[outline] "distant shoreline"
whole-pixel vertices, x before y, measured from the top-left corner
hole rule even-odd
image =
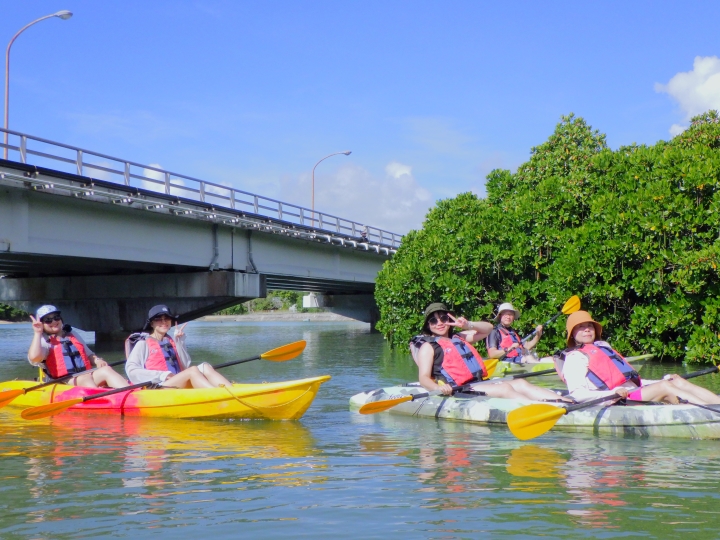
[[[361,321],[330,312],[308,313],[283,311],[281,312],[256,312],[244,314],[230,315],[211,315],[199,318],[198,321],[211,322],[280,322],[284,321],[289,322],[350,322],[361,323]]]

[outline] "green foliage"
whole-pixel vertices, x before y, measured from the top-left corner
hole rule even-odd
[[[4,304],[0,304],[0,320],[9,321],[29,321],[29,315],[25,312]]]
[[[266,298],[258,298],[217,312],[218,315],[235,315],[258,311],[268,311],[282,309],[288,309],[291,305],[302,306],[302,292],[283,290],[270,290]]]
[[[376,297],[381,313],[379,328],[394,346],[403,346],[421,328],[423,307],[439,299],[470,319],[488,319],[497,303],[510,300],[524,312],[516,326],[523,334],[556,313],[572,294],[580,295],[587,310],[606,326],[606,334],[618,349],[629,354],[653,352],[664,358],[716,362],[720,356],[720,300],[718,278],[720,246],[720,117],[713,111],[694,118],[690,128],[669,142],[661,141],[653,146],[629,146],[610,151],[603,136],[574,115],[563,117],[548,141],[532,149],[530,160],[520,166],[515,174],[497,169],[488,175],[486,200],[467,193],[439,202],[428,214],[421,230],[408,233],[396,255],[386,263],[377,280]],[[540,343],[539,351],[546,354],[564,346],[564,321],[562,317]]]

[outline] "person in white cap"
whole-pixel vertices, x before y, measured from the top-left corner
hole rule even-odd
[[[122,388],[127,386],[127,381],[91,350],[84,341],[69,325],[64,326],[60,310],[51,305],[43,305],[36,312],[35,316],[30,316],[34,333],[28,352],[28,361],[35,366],[41,366],[46,376],[52,379],[67,379],[66,384],[84,387],[96,387],[107,386],[113,388]]]
[[[498,306],[497,315],[494,320],[498,323],[486,339],[486,347],[489,358],[500,358],[504,356],[505,361],[516,363],[523,363],[538,362],[537,357],[530,353],[537,344],[542,334],[543,325],[537,325],[535,337],[523,344],[521,338],[512,327],[512,323],[520,318],[520,312],[511,303],[507,302]]]

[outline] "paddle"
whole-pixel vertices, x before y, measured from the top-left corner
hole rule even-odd
[[[678,397],[678,402],[682,404],[686,404],[691,405],[711,411],[715,413],[720,414],[720,410],[716,409],[715,409],[710,406],[705,405],[691,402],[682,398]]]
[[[429,392],[421,393],[402,397],[368,403],[362,406],[359,410],[359,414],[375,414],[389,409],[401,403],[412,401],[428,397],[442,394],[443,393],[439,390]],[[496,368],[498,361],[497,359],[491,359],[484,362],[488,375],[488,380]],[[470,384],[459,386],[451,386],[453,394],[465,388],[469,388]]]
[[[542,325],[544,328],[551,324],[561,315],[569,315],[579,310],[581,306],[581,300],[576,294],[568,299],[559,312],[549,319]],[[524,343],[532,338],[536,335],[537,331],[536,329],[520,340]],[[502,356],[498,358],[498,361],[502,361],[510,351],[508,349]]]
[[[528,440],[539,436],[545,433],[555,426],[559,419],[567,413],[586,408],[608,401],[620,398],[619,394],[613,394],[590,401],[574,405],[559,407],[543,404],[534,404],[521,407],[510,412],[507,417],[508,428],[519,440]],[[719,372],[718,366],[680,376],[684,379],[688,379],[712,373]]]
[[[101,398],[115,394],[150,386],[155,383],[148,381],[129,386],[79,398],[71,399],[40,406],[29,408],[23,411],[20,415],[27,420],[35,420],[46,417],[55,415],[75,405],[88,401]],[[293,359],[299,355],[304,349],[307,341],[301,340],[271,350],[259,355],[244,359],[236,360],[212,366],[217,369],[261,359],[276,362],[281,362]]]
[[[31,391],[47,387],[83,374],[93,371],[99,368],[92,368],[94,369],[86,370],[81,372],[69,374],[59,378],[34,386],[27,388],[11,390],[0,392],[0,408],[4,407],[12,402],[17,397]],[[123,360],[108,364],[108,366],[113,367],[119,365],[124,364],[126,360]]]

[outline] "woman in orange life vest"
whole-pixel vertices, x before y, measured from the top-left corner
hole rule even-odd
[[[532,339],[523,344],[521,339],[512,327],[513,322],[520,318],[520,312],[507,302],[500,305],[495,321],[499,323],[493,328],[486,341],[486,346],[488,358],[500,358],[505,356],[504,361],[522,364],[540,361],[529,352],[536,346],[542,334],[543,326],[539,325],[535,328],[536,334]]]
[[[720,396],[687,381],[676,374],[668,375],[661,381],[641,381],[636,371],[606,341],[598,341],[602,334],[602,326],[593,319],[587,311],[577,311],[569,316],[566,325],[568,336],[564,363],[560,366],[559,373],[566,383],[571,396],[581,402],[616,393],[622,397],[637,401],[660,401],[677,405],[679,398],[700,404],[720,404]]]
[[[485,322],[472,322],[462,317],[455,317],[443,303],[433,303],[426,308],[423,335],[412,338],[411,347],[419,345],[416,362],[419,368],[419,383],[429,391],[439,390],[446,395],[452,395],[451,385],[463,385],[475,379],[481,379],[487,375],[482,358],[471,344],[486,337],[493,328],[492,324]],[[472,385],[478,390],[491,397],[538,400],[558,400],[559,396],[550,390],[534,386],[523,379],[507,381],[489,381]],[[454,334],[455,327],[464,332]],[[440,385],[436,380],[448,383]]]
[[[35,366],[40,365],[49,379],[55,379],[74,373],[79,373],[65,382],[68,384],[83,387],[93,387],[108,386],[114,388],[121,388],[127,385],[127,381],[110,367],[104,360],[93,353],[80,336],[75,334],[69,326],[64,326],[60,311],[53,305],[44,305],[37,310],[35,316],[30,315],[34,333],[28,352],[28,361]]]
[[[191,367],[191,359],[185,347],[184,325],[178,328],[177,319],[165,305],[157,305],[150,309],[143,333],[133,334],[126,343],[133,349],[126,348],[127,358],[126,373],[133,384],[149,381],[162,386],[184,388],[210,388],[224,385],[230,387],[232,383],[206,363]],[[172,322],[175,322],[174,339],[168,335]]]

